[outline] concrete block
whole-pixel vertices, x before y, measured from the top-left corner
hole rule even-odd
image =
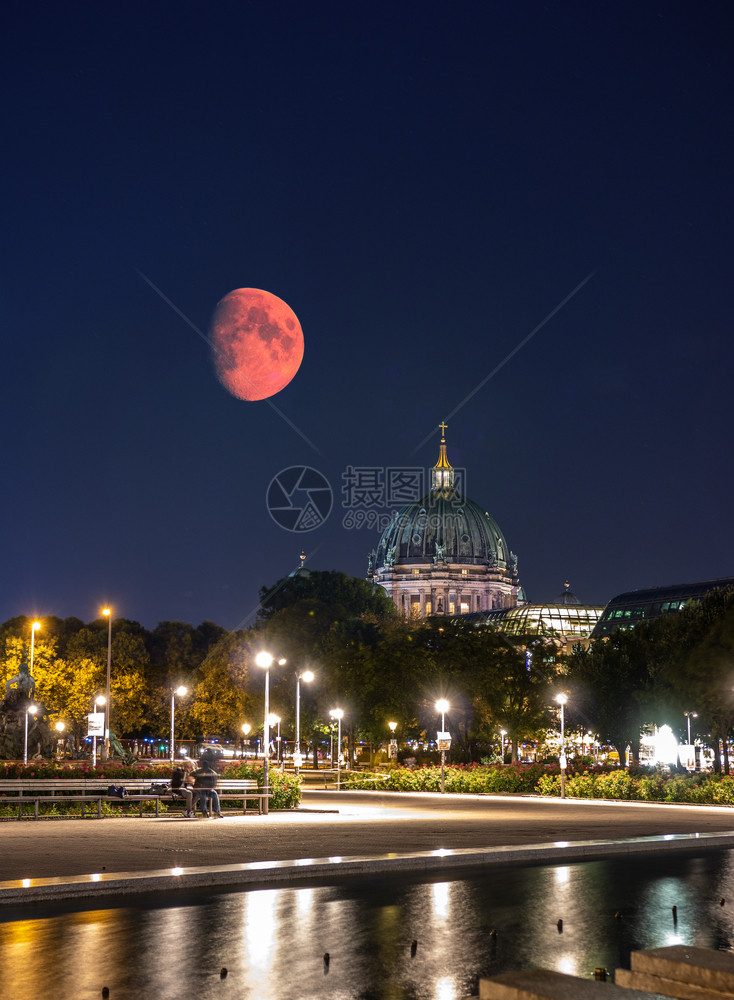
[[[669,979],[642,972],[637,972],[630,970],[618,969],[615,973],[615,984],[630,989],[650,991],[680,1000],[734,1000],[734,994],[676,980]]]
[[[662,1000],[662,995],[638,990],[625,989],[614,984],[580,978],[553,971],[537,970],[503,973],[493,977],[479,980],[479,1000]]]
[[[722,993],[734,995],[734,953],[686,945],[673,945],[666,947],[638,951],[631,954],[631,972],[660,978]]]

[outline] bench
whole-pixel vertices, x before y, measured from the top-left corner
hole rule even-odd
[[[137,801],[142,815],[144,801],[154,797],[144,793],[150,788],[151,780],[119,780],[116,784],[125,785],[128,791],[128,797],[124,799],[106,794],[112,781],[107,778],[101,779],[0,779],[0,804],[18,805],[18,819],[22,819],[24,806],[34,805],[34,818],[38,819],[38,808],[40,803],[65,804],[75,802],[81,803],[82,819],[85,814],[85,805],[96,806],[97,817],[101,819],[101,805],[103,801],[114,802]]]
[[[24,806],[34,805],[34,819],[39,819],[39,803],[63,804],[75,802],[81,803],[81,814],[84,819],[86,805],[96,806],[97,819],[102,817],[102,802],[121,805],[133,802],[138,804],[139,816],[143,816],[143,804],[148,801],[155,801],[155,815],[160,816],[160,801],[173,805],[185,804],[184,798],[172,795],[170,789],[158,793],[150,789],[153,784],[165,784],[165,778],[128,779],[95,778],[91,779],[0,779],[0,805],[18,805],[18,819],[22,819]],[[259,790],[257,781],[253,779],[221,779],[217,789],[220,799],[242,801],[243,815],[246,811],[248,800],[257,800],[259,814],[263,813],[263,801],[271,796],[272,792],[265,793]],[[108,795],[108,789],[111,784],[125,787],[128,794],[124,797]]]

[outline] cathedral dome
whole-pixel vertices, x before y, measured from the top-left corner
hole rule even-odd
[[[459,494],[455,487],[455,473],[447,458],[445,438],[442,433],[439,460],[431,471],[431,491],[394,513],[368,561],[368,578],[383,587],[401,612],[411,617],[423,617],[433,614],[466,613],[516,605],[519,591],[517,561],[496,521],[478,504]]]
[[[434,563],[445,563],[475,566],[495,566],[500,569],[512,569],[512,556],[503,534],[495,520],[476,503],[453,493],[432,492],[417,501],[398,510],[379,541],[375,554],[374,571],[386,566]]]
[[[564,586],[564,590],[556,599],[554,604],[559,605],[565,604],[568,605],[580,605],[581,603],[578,597],[571,591],[569,582],[565,582]]]

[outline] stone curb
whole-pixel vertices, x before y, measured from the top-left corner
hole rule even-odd
[[[204,888],[250,888],[287,882],[291,886],[314,880],[330,882],[352,876],[418,873],[440,875],[465,869],[502,864],[541,864],[555,862],[570,862],[618,856],[677,851],[707,850],[734,847],[734,832],[726,833],[665,835],[607,841],[556,842],[532,845],[396,853],[384,855],[267,861],[215,866],[159,869],[154,871],[131,873],[98,873],[68,877],[22,879],[0,883],[0,907],[149,893],[174,892]]]

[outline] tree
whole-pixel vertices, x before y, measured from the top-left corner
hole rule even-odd
[[[734,588],[718,588],[674,615],[666,616],[651,623],[650,632],[656,653],[655,672],[659,690],[665,693],[668,712],[679,720],[685,711],[695,710],[699,715],[698,723],[701,730],[710,732],[714,748],[714,767],[717,772],[721,771],[720,742],[723,749],[724,769],[728,775],[730,768],[728,740],[734,726]]]
[[[490,627],[478,627],[459,618],[432,618],[416,627],[415,639],[426,652],[422,662],[423,694],[422,711],[429,730],[433,728],[436,698],[445,696],[451,704],[451,728],[466,759],[477,759],[481,743],[488,740],[494,742],[501,727],[509,732],[515,760],[519,742],[545,731],[548,723],[549,677],[555,670],[554,656],[545,653],[529,665],[523,649],[512,642],[505,634]]]
[[[340,618],[371,616],[378,620],[395,617],[397,612],[394,604],[382,588],[360,578],[350,577],[343,573],[335,571],[316,571],[302,570],[279,580],[271,587],[261,587],[259,620],[267,620],[279,611],[305,600],[312,600],[331,608],[334,615]]]
[[[538,639],[525,648],[519,646],[511,651],[506,649],[504,658],[496,660],[492,676],[487,678],[480,692],[489,713],[494,733],[501,727],[507,732],[511,743],[512,760],[517,761],[519,744],[527,740],[537,739],[544,736],[551,722],[550,707],[552,696],[552,684],[558,673],[558,658],[554,642]]]
[[[214,646],[195,672],[193,698],[182,711],[190,727],[194,727],[200,736],[215,735],[232,739],[241,737],[241,725],[253,716],[254,700],[248,689],[249,664],[254,655],[251,650],[252,636],[250,632],[234,631],[227,634]]]
[[[569,719],[580,718],[584,727],[597,733],[600,739],[617,749],[621,765],[626,763],[626,749],[629,744],[638,757],[642,725],[648,720],[653,697],[649,666],[650,648],[646,628],[639,627],[629,631],[619,630],[607,638],[592,643],[588,650],[575,648],[569,659],[568,678],[573,690],[567,711]]]

